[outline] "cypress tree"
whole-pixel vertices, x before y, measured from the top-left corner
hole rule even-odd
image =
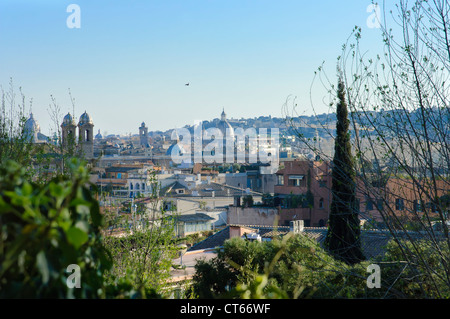
[[[349,132],[348,130],[349,126],[348,111],[345,96],[345,87],[341,77],[339,78],[338,87],[338,101],[336,113],[337,119],[336,127],[335,150],[332,169],[332,199],[328,224],[328,229],[325,244],[331,254],[336,258],[350,264],[354,264],[364,259],[361,248],[360,235],[360,226],[356,204],[356,196],[355,171],[352,158]]]

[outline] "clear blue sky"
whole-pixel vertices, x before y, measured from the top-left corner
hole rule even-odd
[[[361,26],[367,48],[374,51],[381,48],[379,30],[367,27],[366,21],[370,14],[366,10],[371,0],[315,1],[286,0],[124,0],[70,0],[0,0],[0,84],[6,90],[11,76],[17,87],[21,86],[27,98],[33,98],[32,110],[41,126],[42,133],[48,134],[52,123],[47,110],[53,95],[60,105],[63,115],[72,110],[68,92],[69,87],[76,102],[76,118],[86,110],[93,118],[96,129],[112,134],[137,133],[140,122],[145,121],[151,130],[164,130],[218,117],[224,107],[228,117],[282,116],[282,106],[288,95],[297,96],[300,112],[311,114],[309,93],[315,70],[324,60],[330,68],[332,77],[339,51],[355,25]],[[81,12],[81,29],[69,29],[65,22],[70,14],[65,9],[72,3],[79,5]],[[314,96],[318,101],[323,96]]]

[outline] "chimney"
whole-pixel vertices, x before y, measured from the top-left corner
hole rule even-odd
[[[293,232],[294,234],[298,234],[303,232],[304,230],[304,220],[293,220],[289,222],[290,224],[290,232]]]

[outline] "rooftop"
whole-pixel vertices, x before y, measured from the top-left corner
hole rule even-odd
[[[215,219],[203,213],[196,213],[194,214],[183,214],[175,216],[174,216],[177,220],[178,221],[186,223],[201,222],[209,221]]]

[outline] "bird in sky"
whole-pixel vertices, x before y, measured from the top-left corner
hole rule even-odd
[[[189,83],[186,83],[185,86],[189,86]]]

